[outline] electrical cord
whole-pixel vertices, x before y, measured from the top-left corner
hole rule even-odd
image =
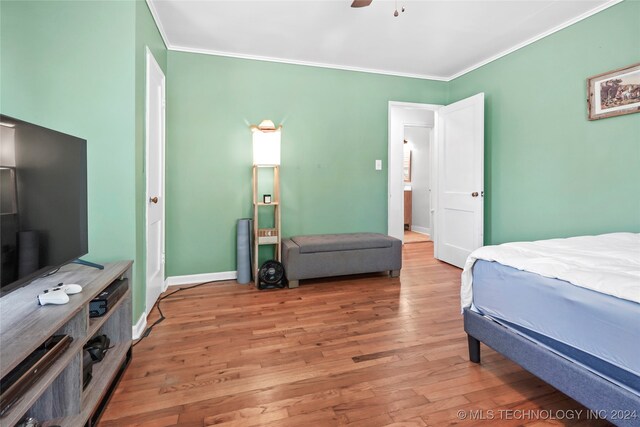
[[[154,327],[166,319],[161,309],[160,303],[165,299],[166,299],[181,291],[192,289],[211,283],[210,281],[202,283],[187,287],[183,287],[176,290],[170,293],[159,298],[157,302],[154,306],[154,308],[157,308],[160,316],[153,324],[147,327],[141,336],[132,346],[133,347],[139,344],[142,340],[150,335]]]
[[[62,267],[59,267],[47,273],[42,276],[44,279],[44,277],[48,277],[52,275],[57,273],[60,269]]]

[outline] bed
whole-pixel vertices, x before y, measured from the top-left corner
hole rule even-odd
[[[471,361],[480,364],[480,342],[484,343],[616,425],[625,426],[640,426],[640,233],[612,233],[598,236],[585,236],[483,247],[471,254],[462,273],[461,302]]]

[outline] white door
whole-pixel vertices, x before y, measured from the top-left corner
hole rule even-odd
[[[436,244],[435,257],[458,267],[463,267],[467,257],[474,250],[483,245],[484,135],[484,93],[476,95],[439,109],[436,113],[436,130],[437,134],[436,155],[437,161]]]
[[[149,313],[163,290],[164,276],[164,167],[165,141],[165,76],[150,51],[147,50],[146,120],[146,199],[147,209],[146,232],[147,236],[146,271],[146,313]]]

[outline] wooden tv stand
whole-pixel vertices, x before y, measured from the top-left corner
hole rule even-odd
[[[3,377],[53,334],[66,334],[73,338],[72,343],[44,374],[10,409],[0,420],[0,426],[13,426],[26,415],[33,417],[45,425],[78,426],[91,425],[94,417],[99,415],[110,395],[112,388],[131,358],[132,328],[131,290],[132,286],[132,261],[124,261],[106,264],[104,270],[71,264],[62,267],[59,272],[48,277],[41,278],[0,298],[0,377]],[[110,339],[112,347],[101,362],[93,365],[93,378],[84,391],[82,387],[82,369],[83,345],[97,334],[106,334]],[[89,302],[113,282],[122,278],[129,279],[129,290],[103,317],[89,318]],[[39,306],[36,299],[38,294],[61,283],[67,284],[75,283],[84,287],[81,293],[69,296],[70,300],[68,304]]]

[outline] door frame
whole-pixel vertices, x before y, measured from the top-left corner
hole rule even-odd
[[[388,223],[387,234],[399,238],[404,242],[404,233],[398,235],[398,224],[400,230],[404,230],[403,222],[404,197],[402,188],[404,182],[402,173],[403,167],[402,156],[397,157],[392,154],[394,151],[402,153],[403,139],[396,136],[403,134],[405,126],[419,126],[433,129],[432,137],[434,141],[437,136],[437,111],[444,105],[392,101],[388,101],[388,172],[387,176],[388,208]],[[396,119],[396,115],[403,110],[421,110],[433,112],[434,116],[434,121],[432,125],[425,122],[407,121]],[[435,168],[437,163],[435,150],[431,158],[432,174],[432,189],[436,188],[437,171]],[[431,237],[434,242],[434,249],[437,236],[435,224],[435,210],[432,219]],[[436,200],[433,196],[431,210],[435,209]],[[402,189],[400,193],[398,189]]]
[[[147,267],[149,246],[149,226],[148,222],[149,218],[148,207],[150,197],[149,190],[149,154],[150,142],[149,137],[150,107],[149,87],[150,75],[153,68],[162,75],[162,122],[161,139],[162,153],[161,180],[162,194],[160,195],[163,205],[162,214],[161,264],[162,276],[163,280],[162,287],[162,292],[166,291],[167,287],[167,283],[165,277],[165,251],[166,229],[165,177],[166,169],[166,76],[148,47],[145,47],[146,51],[145,92],[145,152],[144,157],[145,161],[144,165],[145,183],[145,200],[144,204],[145,218],[145,261],[144,265],[145,273],[145,309],[147,317],[153,306],[147,308],[147,293],[149,289],[148,271]]]

